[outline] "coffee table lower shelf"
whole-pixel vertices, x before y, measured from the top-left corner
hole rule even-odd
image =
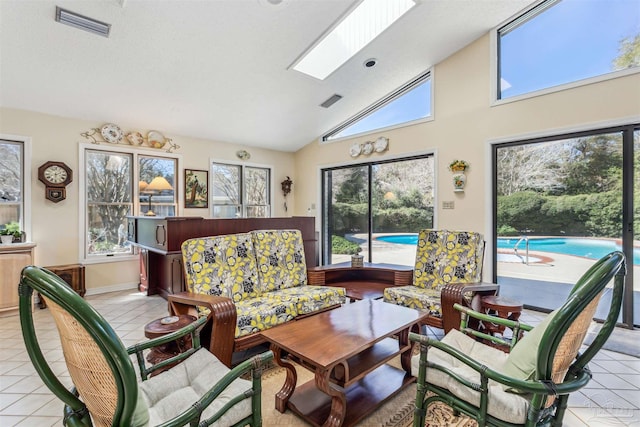
[[[402,370],[386,364],[380,366],[360,380],[352,384],[345,390],[346,404],[346,412],[343,426],[352,426],[359,422],[404,388],[416,381],[416,378]],[[296,388],[293,394],[286,404],[289,409],[316,427],[322,426],[331,413],[332,398],[318,389],[313,379]],[[332,387],[340,388],[333,383]]]

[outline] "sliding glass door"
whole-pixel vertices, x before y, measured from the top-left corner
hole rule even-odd
[[[331,264],[349,261],[352,254],[358,253],[364,256],[365,262],[413,265],[415,260],[415,249],[418,230],[433,227],[433,193],[434,177],[433,156],[423,156],[331,168],[322,170],[322,264]]]
[[[627,324],[638,323],[638,316],[633,317],[634,295],[637,307],[640,289],[634,272],[640,262],[640,242],[633,239],[640,229],[638,198],[638,160],[639,154],[638,129],[628,126],[497,145],[493,146],[494,184],[494,280],[501,285],[501,294],[521,301],[527,306],[544,310],[554,310],[565,300],[573,284],[599,258],[614,250],[623,250],[627,256],[629,271],[626,282],[635,286],[627,286],[623,312],[620,321]],[[609,289],[603,297],[606,301],[611,296]],[[606,313],[599,311],[597,317],[605,317]]]

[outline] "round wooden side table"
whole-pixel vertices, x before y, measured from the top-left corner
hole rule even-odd
[[[178,316],[170,316],[157,319],[147,324],[144,329],[145,338],[153,339],[177,331],[195,321],[197,317],[190,315],[180,315]],[[157,347],[152,348],[146,358],[149,363],[154,365],[183,352],[191,348],[191,336],[188,335],[179,339]],[[152,375],[158,374],[163,371],[155,371]]]
[[[481,311],[490,315],[514,321],[518,320],[522,312],[523,306],[521,302],[500,296],[491,295],[481,297]],[[482,322],[480,326],[481,331],[493,336],[498,336],[509,339],[513,334],[505,334],[507,327],[489,322]],[[509,350],[508,346],[503,346],[493,343],[490,344],[494,346],[508,352]]]

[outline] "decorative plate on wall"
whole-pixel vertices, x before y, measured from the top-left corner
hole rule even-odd
[[[387,150],[389,141],[388,138],[384,137],[380,137],[375,141],[374,146],[375,151],[379,153]]]
[[[100,130],[102,136],[106,142],[117,144],[122,140],[124,134],[120,127],[116,125],[111,123],[106,123],[108,124],[104,124]]]
[[[140,132],[131,132],[127,133],[126,138],[128,140],[130,144],[135,145],[141,145],[143,144],[145,139],[144,138]]]
[[[153,131],[149,131],[147,135],[147,139],[148,145],[154,148],[163,148],[166,143],[166,141],[164,135],[158,131],[152,130]]]
[[[362,152],[362,145],[359,143],[355,143],[350,147],[349,151],[349,155],[350,153],[351,157],[358,157]]]
[[[250,159],[251,156],[249,152],[245,150],[240,150],[236,152],[236,156],[240,159],[242,160],[246,160]]]
[[[363,146],[362,150],[362,154],[367,155],[371,155],[374,150],[374,146],[372,141],[366,141]]]

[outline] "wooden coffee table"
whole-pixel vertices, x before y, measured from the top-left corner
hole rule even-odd
[[[283,412],[288,408],[315,426],[350,426],[357,423],[402,389],[415,381],[410,372],[411,345],[407,337],[410,331],[418,332],[420,320],[426,315],[415,310],[375,300],[365,299],[325,312],[262,332],[263,336],[270,341],[276,363],[286,369],[286,380],[281,390],[276,394],[275,405],[278,411]],[[315,379],[297,387],[297,372],[291,360],[315,373]],[[385,363],[400,354],[402,370]]]

